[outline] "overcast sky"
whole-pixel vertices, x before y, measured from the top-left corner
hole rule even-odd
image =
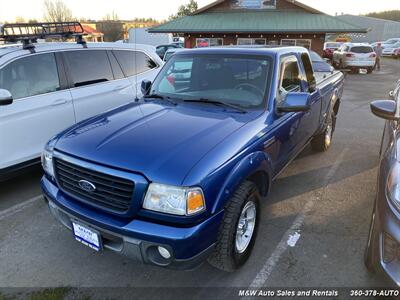
[[[110,14],[113,10],[121,19],[131,19],[137,17],[152,17],[158,19],[165,19],[170,15],[176,12],[179,5],[187,3],[189,0],[89,0],[65,0],[64,2],[70,7],[75,17],[90,19],[102,19],[105,15]],[[400,0],[302,0],[301,2],[330,14],[341,13],[359,14],[377,11],[400,9]],[[17,16],[27,19],[39,19],[43,17],[43,0],[0,0],[0,21],[13,21]],[[198,0],[199,5],[203,6],[213,2],[213,0]]]

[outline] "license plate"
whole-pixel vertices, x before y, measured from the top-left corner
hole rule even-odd
[[[91,229],[83,225],[72,222],[73,228],[74,238],[79,242],[91,248],[96,251],[100,251],[101,249],[101,238],[99,234]]]

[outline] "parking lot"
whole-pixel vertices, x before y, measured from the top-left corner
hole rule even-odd
[[[39,288],[64,286],[69,287],[195,287],[192,295],[200,297],[208,295],[212,291],[208,287],[262,288],[269,287],[316,287],[326,288],[355,287],[366,288],[387,286],[386,281],[368,273],[363,264],[363,258],[375,193],[379,149],[384,121],[373,116],[369,109],[370,100],[387,98],[389,91],[400,76],[400,61],[387,59],[383,63],[383,70],[369,75],[363,74],[347,76],[345,89],[332,148],[326,153],[315,153],[308,147],[278,178],[268,199],[264,199],[262,218],[254,251],[248,263],[238,272],[230,274],[218,271],[206,264],[195,270],[183,272],[163,269],[134,262],[109,252],[97,253],[73,240],[72,235],[53,219],[41,198],[39,183],[41,172],[39,168],[0,185],[0,287],[18,287]],[[147,289],[142,292],[157,296],[167,296],[164,289]],[[14,290],[4,289],[3,294],[7,295]],[[226,297],[232,291],[226,288]],[[97,290],[103,296],[106,290]]]

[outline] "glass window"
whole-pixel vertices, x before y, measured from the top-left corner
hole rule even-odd
[[[282,95],[282,93],[295,92],[300,92],[301,90],[301,83],[300,72],[298,62],[296,57],[292,56],[291,57],[285,58],[282,63],[281,71],[280,84],[280,91]]]
[[[296,46],[303,47],[307,49],[311,49],[311,40],[307,39],[297,39],[296,42]]]
[[[356,47],[352,47],[350,51],[354,53],[363,54],[365,54],[374,52],[373,48],[368,46],[354,46]]]
[[[60,84],[56,62],[54,54],[40,54],[38,55],[33,55],[19,59],[7,65],[2,69],[0,71],[0,88],[10,91],[14,99],[16,99],[53,92],[60,90]]]
[[[244,38],[238,38],[237,41],[237,45],[266,45],[266,39],[261,39]]]
[[[121,67],[116,59],[114,55],[111,51],[108,51],[108,57],[109,57],[112,68],[112,69],[114,76],[115,79],[121,79],[125,77],[121,68]]]
[[[304,68],[306,72],[306,75],[309,87],[313,89],[315,89],[316,85],[316,80],[314,76],[314,73],[312,64],[310,60],[310,56],[306,53],[301,54],[301,58]]]
[[[296,44],[296,40],[294,39],[282,39],[281,41],[281,45],[286,46],[295,46]]]
[[[208,47],[212,47],[223,46],[223,39],[221,38],[197,38],[196,41],[196,46],[197,48]]]
[[[135,51],[123,50],[114,50],[113,52],[122,68],[125,75],[129,77],[136,75],[157,67],[157,64],[149,57],[144,53],[138,51],[135,58]]]
[[[138,51],[137,53],[136,51],[136,61],[135,59],[136,65],[136,74],[144,73],[144,72],[148,71],[157,67],[157,65],[149,56],[142,52]]]
[[[202,54],[194,55],[181,55],[177,54],[172,56],[159,75],[153,85],[152,89],[152,93],[168,96],[173,98],[190,100],[203,99],[207,99],[225,102],[238,105],[247,108],[259,107],[263,105],[270,76],[271,61],[268,57],[248,56],[240,56],[221,54],[206,55]]]
[[[68,67],[71,75],[72,83],[74,87],[78,87],[103,82],[114,80],[114,79],[111,67],[106,51],[100,50],[82,50],[78,51],[69,51],[65,52],[65,56],[67,60]]]

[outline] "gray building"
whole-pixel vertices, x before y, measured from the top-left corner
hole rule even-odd
[[[344,21],[365,28],[369,30],[367,34],[350,34],[353,42],[371,42],[384,41],[391,38],[400,38],[400,22],[392,21],[369,17],[352,15],[340,15],[336,17]]]

